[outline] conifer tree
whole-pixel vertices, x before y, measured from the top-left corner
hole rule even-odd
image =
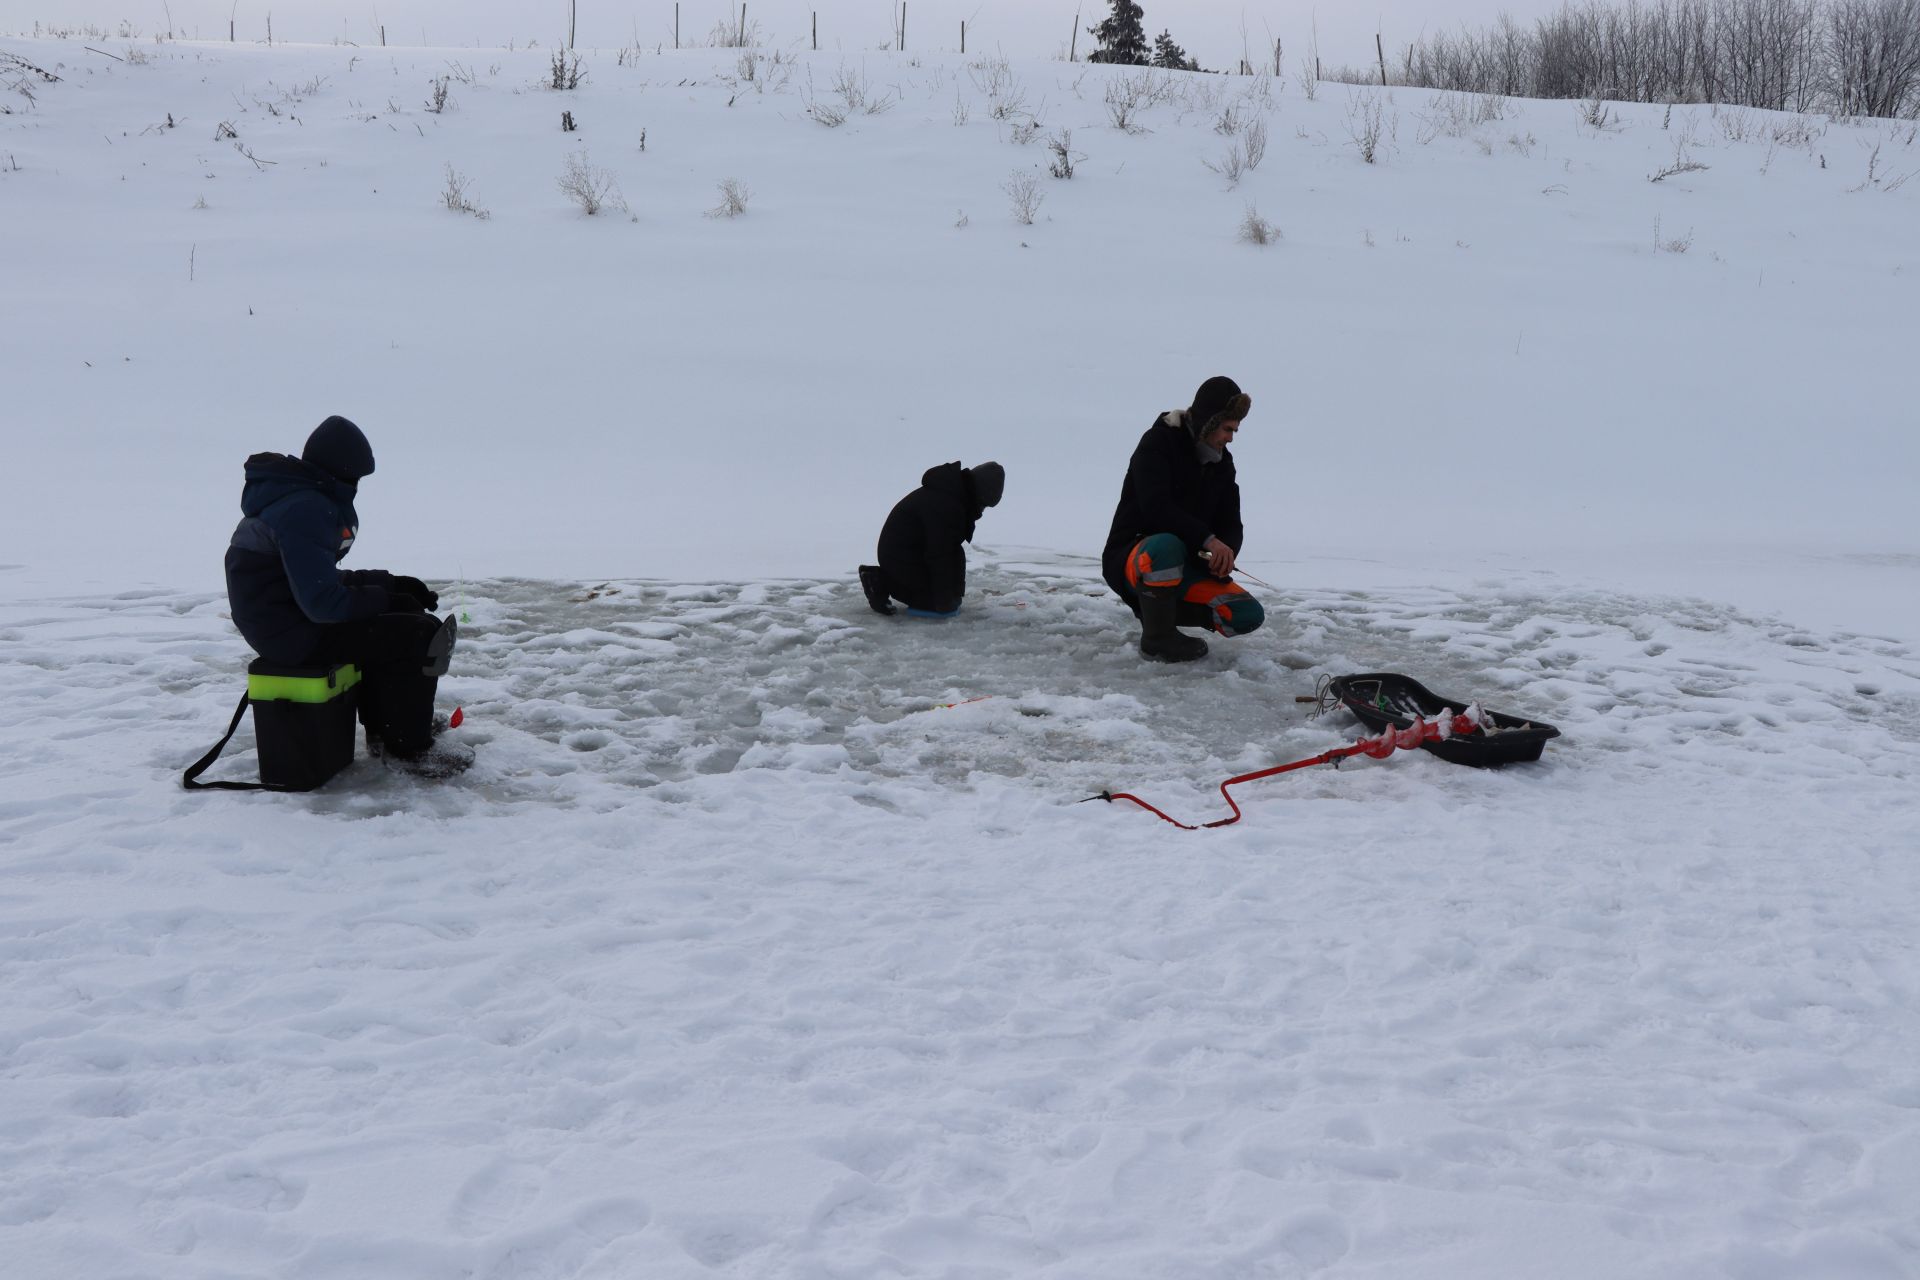
[[[1189,58],[1185,51],[1172,40],[1169,30],[1164,29],[1155,39],[1151,65],[1158,68],[1177,69],[1195,71],[1200,70],[1197,61]]]
[[[1147,65],[1149,51],[1143,25],[1144,11],[1134,0],[1110,0],[1112,14],[1097,25],[1088,29],[1101,46],[1088,58],[1093,62],[1133,65]]]

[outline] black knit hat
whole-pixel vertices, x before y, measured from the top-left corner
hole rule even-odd
[[[311,433],[303,449],[302,460],[346,484],[354,484],[375,471],[375,461],[369,442],[356,424],[346,418],[335,415],[327,418]]]
[[[968,469],[968,482],[975,500],[983,509],[996,506],[1003,496],[1005,479],[1004,468],[998,462],[988,461]]]
[[[1214,376],[1202,383],[1196,393],[1186,421],[1193,438],[1200,439],[1221,420],[1241,420],[1250,410],[1251,400],[1230,377]]]

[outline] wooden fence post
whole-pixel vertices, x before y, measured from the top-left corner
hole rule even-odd
[[[1379,60],[1380,82],[1383,88],[1387,83],[1387,74],[1385,68],[1383,46],[1380,34],[1376,32],[1376,47]]]

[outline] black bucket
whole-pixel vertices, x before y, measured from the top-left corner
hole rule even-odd
[[[1395,673],[1369,673],[1328,678],[1326,696],[1350,711],[1376,734],[1388,728],[1406,729],[1418,719],[1430,719],[1449,713],[1464,713],[1471,700],[1441,697],[1406,675]],[[1421,743],[1422,748],[1450,762],[1477,767],[1492,767],[1540,760],[1546,742],[1561,735],[1556,726],[1482,708],[1492,727],[1442,740]]]
[[[261,658],[248,666],[248,693],[254,721],[261,785],[274,790],[310,791],[325,783],[354,760],[359,669],[350,664],[327,667],[292,667],[273,664]]]

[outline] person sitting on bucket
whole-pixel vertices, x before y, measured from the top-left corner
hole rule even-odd
[[[858,576],[871,608],[882,614],[896,613],[891,600],[900,600],[910,617],[949,618],[959,611],[965,587],[966,565],[962,543],[971,541],[978,519],[1001,499],[1004,489],[1004,468],[992,460],[967,469],[956,461],[931,468],[924,473],[921,486],[897,502],[886,519],[878,540],[878,565],[861,565]]]
[[[341,571],[337,566],[357,538],[358,519],[354,506],[358,483],[376,469],[372,450],[360,428],[344,417],[330,416],[311,433],[299,458],[264,451],[247,458],[241,504],[243,515],[224,557],[232,620],[248,643],[269,662],[300,667],[353,663],[363,673],[359,712],[372,751],[407,759],[423,756],[433,744],[433,697],[455,640],[455,625],[430,616],[439,596],[419,579],[378,570]]]
[[[1180,626],[1207,627],[1226,637],[1248,634],[1264,623],[1263,606],[1229,577],[1243,543],[1240,497],[1230,444],[1250,408],[1251,400],[1230,377],[1209,377],[1198,390],[1189,409],[1163,412],[1143,435],[1132,454],[1102,559],[1103,578],[1141,620],[1140,651],[1149,658],[1169,662],[1192,661],[1208,653],[1206,642],[1175,629]]]

